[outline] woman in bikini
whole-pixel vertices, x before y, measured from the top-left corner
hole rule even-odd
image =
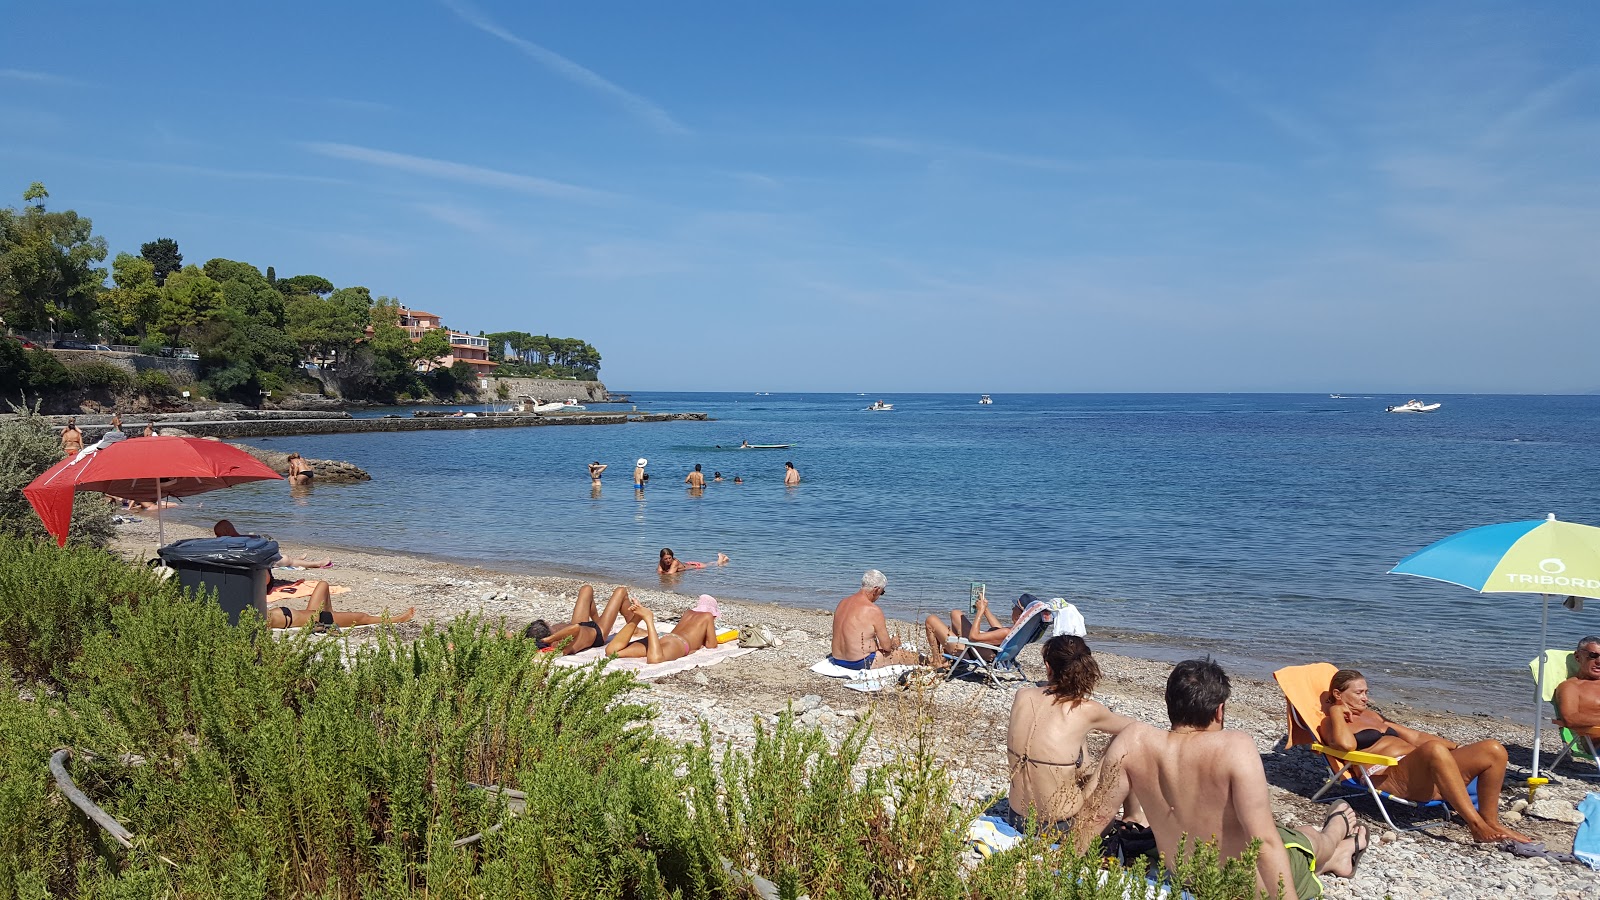
[[[651,664],[679,659],[700,649],[715,649],[718,645],[716,619],[718,611],[716,601],[705,594],[691,610],[684,613],[671,633],[658,634],[653,612],[637,602],[630,602],[623,612],[626,623],[606,647],[607,655],[623,658],[644,658]]]
[[[1443,798],[1461,817],[1477,842],[1512,840],[1526,842],[1531,839],[1502,825],[1498,817],[1498,803],[1506,773],[1507,755],[1503,744],[1490,739],[1463,746],[1441,737],[1389,721],[1369,706],[1368,682],[1359,671],[1348,669],[1335,672],[1324,700],[1326,716],[1318,731],[1321,742],[1344,751],[1360,750],[1401,759],[1397,766],[1368,768],[1375,788],[1418,803]],[[1475,808],[1465,786],[1474,778],[1478,778],[1478,802]]]
[[[520,632],[508,632],[508,636],[521,636],[534,639],[540,650],[559,649],[563,655],[573,655],[604,644],[624,603],[631,600],[626,587],[617,586],[603,609],[597,611],[594,600],[594,588],[585,583],[580,589],[569,623],[553,630],[544,619],[535,620]]]
[[[384,623],[397,624],[410,621],[416,612],[413,606],[397,617],[387,613],[376,615],[360,612],[337,612],[332,609],[329,585],[324,581],[304,581],[278,588],[274,593],[280,602],[287,595],[307,591],[307,602],[304,609],[296,609],[288,605],[268,605],[265,624],[274,629],[298,628],[308,626],[333,626],[341,628]]]
[[[1047,640],[1041,649],[1047,672],[1046,686],[1020,689],[1013,703],[1007,735],[1007,748],[1011,774],[1008,821],[1021,830],[1031,817],[1041,828],[1068,831],[1094,786],[1098,766],[1085,766],[1087,736],[1092,730],[1115,735],[1132,723],[1131,719],[1111,711],[1089,697],[1100,676],[1100,670],[1083,638],[1064,634]],[[1143,816],[1131,799],[1123,818],[1136,821]]]

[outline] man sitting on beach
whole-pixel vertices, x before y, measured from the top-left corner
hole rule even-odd
[[[644,658],[651,664],[676,660],[702,649],[716,649],[718,645],[716,619],[719,612],[716,600],[709,595],[702,595],[691,610],[683,614],[672,632],[662,635],[657,633],[654,612],[633,600],[622,612],[627,623],[607,645],[606,654],[620,658]],[[635,636],[642,633],[642,637],[636,640]]]
[[[900,664],[916,665],[919,661],[915,651],[901,648],[900,639],[889,634],[885,617],[876,602],[886,592],[887,578],[880,570],[870,569],[864,573],[859,591],[841,600],[834,613],[830,661],[843,668],[861,670]]]
[[[1561,719],[1565,726],[1575,734],[1600,739],[1600,636],[1585,636],[1579,641],[1574,656],[1576,675],[1562,682],[1555,690],[1554,699]]]
[[[279,555],[271,564],[275,567],[279,566],[305,568],[327,568],[333,565],[331,559],[313,559],[301,557],[288,557]],[[260,537],[260,535],[248,534],[241,534],[229,520],[224,519],[218,521],[214,527],[214,535],[218,537]]]
[[[1253,839],[1261,842],[1257,861],[1258,891],[1271,898],[1282,883],[1284,900],[1307,900],[1323,896],[1317,874],[1330,873],[1349,878],[1368,841],[1366,829],[1357,825],[1354,812],[1342,800],[1331,807],[1327,822],[1320,828],[1287,829],[1276,824],[1261,759],[1253,738],[1246,732],[1224,730],[1225,707],[1232,688],[1221,666],[1208,660],[1188,660],[1175,666],[1165,689],[1171,729],[1165,732],[1136,721],[1114,738],[1102,759],[1098,784],[1074,832],[1079,852],[1087,849],[1127,799],[1136,800],[1147,816],[1162,858],[1174,867],[1183,840],[1215,841],[1223,859],[1241,856]]]
[[[1020,599],[1013,602],[1010,615],[1012,626],[1002,625],[992,613],[983,590],[980,589],[975,610],[970,619],[965,611],[951,609],[948,628],[936,615],[930,614],[925,620],[930,659],[936,671],[946,669],[949,664],[944,655],[959,656],[964,648],[949,642],[952,637],[961,637],[977,643],[999,645],[1007,638],[1024,609]],[[978,650],[988,658],[992,658],[994,651]],[[981,630],[986,620],[991,630]]]

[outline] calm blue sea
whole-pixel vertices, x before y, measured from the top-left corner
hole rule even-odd
[[[502,566],[561,570],[653,585],[656,551],[669,545],[684,559],[708,560],[726,551],[733,565],[684,576],[675,589],[825,607],[856,587],[862,569],[875,566],[890,575],[887,610],[906,619],[966,604],[971,580],[988,583],[991,597],[1065,596],[1078,604],[1105,646],[1171,658],[1207,652],[1259,674],[1279,665],[1321,659],[1368,670],[1375,691],[1465,710],[1524,709],[1531,701],[1526,664],[1538,644],[1538,596],[1492,595],[1385,573],[1401,556],[1471,525],[1556,515],[1600,524],[1600,396],[1433,396],[1444,408],[1423,416],[1384,413],[1401,395],[1332,399],[1324,395],[996,395],[992,406],[978,406],[977,395],[907,395],[638,393],[640,410],[709,412],[717,421],[286,438],[263,443],[314,457],[350,460],[373,473],[370,484],[320,487],[293,501],[281,482],[210,495],[192,516],[221,514],[277,537],[429,554]],[[1600,602],[1583,614],[1555,607],[1550,625],[1554,646],[1600,630]],[[681,481],[696,462],[746,484],[716,483],[692,498]],[[593,496],[584,467],[593,459],[611,464],[602,492]],[[630,485],[633,460],[648,456],[652,483],[641,494]],[[805,482],[792,490],[782,484],[785,460],[795,462]],[[783,451],[735,450],[741,440],[795,445]],[[893,413],[863,411],[876,398],[895,404]]]

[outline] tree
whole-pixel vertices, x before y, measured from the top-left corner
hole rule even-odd
[[[44,208],[44,201],[48,198],[49,194],[44,185],[40,182],[32,182],[27,190],[23,193],[23,199],[25,203],[31,203],[33,207],[42,211]]]
[[[154,265],[144,258],[121,252],[113,259],[112,275],[115,286],[100,297],[100,312],[102,321],[116,328],[119,334],[142,336],[160,319],[162,292],[154,277]]]
[[[192,337],[199,326],[211,318],[223,304],[222,288],[198,267],[191,265],[171,274],[162,290],[161,311],[157,327],[179,345],[186,337]]]
[[[255,320],[280,329],[285,323],[284,295],[276,290],[256,267],[250,264],[216,257],[205,264],[203,272],[222,286],[225,303]]]
[[[303,350],[306,357],[342,357],[363,338],[368,319],[367,307],[306,294],[297,296],[287,302],[287,329],[289,337]]]
[[[430,369],[436,361],[443,357],[451,354],[451,346],[448,333],[445,329],[440,328],[425,332],[418,341],[413,344],[412,359]]]
[[[298,294],[307,294],[319,296],[327,296],[335,291],[335,286],[327,279],[314,275],[297,275],[292,277],[277,280],[274,286],[286,296],[292,296]]]
[[[183,257],[179,250],[178,243],[173,239],[164,237],[141,245],[140,256],[151,263],[154,268],[157,286],[164,285],[167,277],[182,268]]]
[[[266,277],[269,283],[276,286],[277,279],[274,267],[269,265],[266,271]]]
[[[91,220],[72,211],[46,212],[42,200],[49,195],[35,182],[23,197],[34,204],[20,211],[12,208],[0,209],[0,315],[16,328],[42,331],[53,317],[59,330],[73,330],[92,326],[98,297],[107,273],[95,265],[107,257],[105,238],[94,235]]]

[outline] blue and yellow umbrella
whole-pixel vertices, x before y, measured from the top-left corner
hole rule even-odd
[[[1600,528],[1557,520],[1553,514],[1546,519],[1481,526],[1452,535],[1407,556],[1390,571],[1456,584],[1484,593],[1538,593],[1543,595],[1538,682],[1535,706],[1533,777],[1537,778],[1540,759],[1545,656],[1550,594],[1600,599]]]

